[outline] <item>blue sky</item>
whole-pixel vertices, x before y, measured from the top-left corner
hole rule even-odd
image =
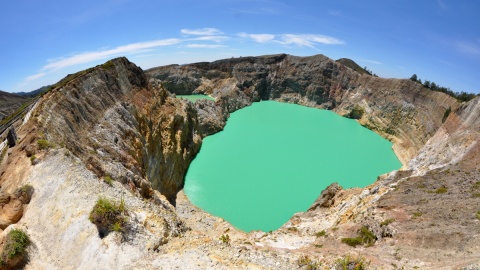
[[[144,69],[174,63],[181,64],[242,56],[252,56],[279,53],[285,53],[302,56],[323,54],[333,59],[350,58],[382,77],[408,78],[415,73],[423,80],[427,79],[455,91],[480,93],[480,1],[474,0],[372,0],[368,1],[348,0],[277,1],[273,0],[212,0],[194,1],[106,0],[58,1],[17,0],[0,2],[0,89],[8,92],[29,91],[56,82],[68,74],[102,63],[114,57],[125,56]]]

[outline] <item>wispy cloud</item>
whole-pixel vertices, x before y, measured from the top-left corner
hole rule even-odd
[[[375,60],[363,59],[359,59],[360,62],[364,62],[373,64],[377,65],[381,65],[384,63]]]
[[[218,35],[212,35],[208,36],[204,36],[187,39],[192,41],[194,40],[199,41],[205,41],[222,42],[228,40],[229,38],[228,36]]]
[[[276,35],[268,34],[255,34],[239,33],[238,36],[244,38],[248,38],[252,39],[256,42],[261,43],[265,43],[274,40],[275,36]]]
[[[249,40],[261,44],[266,44],[271,43],[288,47],[292,46],[307,47],[317,49],[314,47],[321,44],[328,45],[335,45],[344,44],[344,41],[333,37],[316,34],[273,34],[263,33],[259,34],[241,33],[233,35],[225,34],[221,31],[215,28],[203,28],[199,29],[180,29],[181,37],[155,40],[135,43],[120,46],[113,48],[105,48],[95,51],[87,51],[56,59],[49,60],[37,73],[24,78],[22,84],[29,84],[36,80],[51,74],[62,71],[68,68],[85,64],[97,62],[119,56],[140,55],[145,55],[157,48],[177,45],[183,43],[187,45],[179,46],[179,48],[197,49],[211,49],[229,47],[227,42],[233,40]]]
[[[91,52],[86,52],[77,54],[72,56],[51,61],[41,69],[45,72],[54,71],[73,66],[92,62],[109,58],[114,56],[121,55],[125,55],[137,53],[141,52],[145,52],[145,50],[163,46],[167,46],[177,44],[182,41],[178,39],[173,38],[171,39],[167,39],[143,42],[135,43],[117,47],[113,49]]]
[[[336,38],[322,35],[308,34],[303,34],[299,35],[293,34],[285,34],[281,36],[279,43],[289,45],[295,45],[303,47],[309,47],[314,48],[314,45],[318,44],[331,45],[337,45],[344,44],[345,42]]]
[[[477,43],[472,42],[460,41],[456,41],[454,44],[456,50],[464,54],[477,57],[480,56],[480,42],[475,42]]]
[[[226,47],[226,46],[218,44],[188,44],[184,46],[187,48],[206,48],[210,49]]]
[[[47,74],[43,72],[40,72],[42,73],[38,73],[27,77],[26,76],[25,81],[29,82],[28,81],[38,80],[36,79],[38,79],[45,76]]]
[[[179,31],[183,34],[188,35],[197,35],[206,36],[221,35],[224,33],[219,30],[215,28],[202,28],[200,29],[182,29]]]
[[[306,47],[315,48],[315,45],[321,44],[328,45],[337,45],[344,44],[345,42],[336,38],[323,35],[313,34],[283,34],[279,35],[267,34],[257,34],[239,33],[238,36],[246,39],[250,39],[258,43],[262,43],[273,42],[284,45],[293,45],[302,47]]]

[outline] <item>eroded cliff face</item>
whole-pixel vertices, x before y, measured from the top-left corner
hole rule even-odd
[[[394,142],[394,150],[404,165],[414,157],[425,143],[441,126],[444,113],[449,108],[455,110],[460,104],[453,98],[441,93],[426,90],[419,84],[409,80],[385,79],[359,73],[322,55],[307,57],[299,57],[287,55],[275,55],[260,57],[248,57],[222,60],[210,63],[200,63],[180,66],[174,65],[156,68],[147,71],[148,75],[161,80],[169,91],[176,94],[199,93],[210,94],[217,98],[217,102],[225,112],[229,113],[260,100],[274,100],[333,110],[342,115],[348,115],[355,106],[360,106],[365,112],[360,119],[360,123]]]
[[[171,97],[158,81],[147,79],[142,70],[124,58],[118,58],[107,63],[71,76],[73,77],[45,95],[38,113],[38,120],[41,127],[39,136],[55,144],[63,145],[86,163],[88,168],[100,177],[109,176],[115,180],[127,185],[134,191],[138,192],[145,197],[152,197],[154,187],[174,203],[176,194],[183,186],[183,178],[190,162],[198,151],[201,139],[196,130],[197,125],[196,114],[192,104]]]

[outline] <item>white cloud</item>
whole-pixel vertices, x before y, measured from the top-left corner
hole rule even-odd
[[[455,41],[455,46],[458,51],[464,54],[470,55],[473,56],[480,56],[480,43],[476,43],[461,41],[457,41],[456,43]]]
[[[46,75],[46,73],[42,73],[44,72],[36,74],[26,77],[25,80],[25,81],[29,81],[36,80]]]
[[[314,44],[337,45],[344,44],[344,41],[340,40],[336,38],[322,35],[310,34],[303,34],[299,35],[293,34],[283,34],[279,43],[286,45],[295,45],[303,47],[309,47],[314,48]]]
[[[215,28],[203,28],[199,29],[181,29],[181,33],[189,36],[184,36],[180,38],[173,38],[134,43],[116,47],[111,49],[106,48],[95,51],[90,51],[74,54],[73,55],[52,60],[47,60],[47,62],[37,73],[25,78],[22,84],[29,84],[43,77],[47,77],[55,72],[63,71],[67,68],[99,61],[115,57],[144,54],[151,51],[156,48],[161,47],[170,46],[182,43],[189,43],[182,48],[205,48],[212,49],[216,48],[227,47],[224,42],[230,40],[234,35],[225,34]],[[343,41],[333,37],[315,34],[283,34],[279,35],[269,34],[258,34],[240,33],[235,36],[245,39],[251,40],[258,43],[274,43],[287,46],[295,45],[297,46],[315,48],[315,45],[322,44],[334,45],[339,44],[344,44]],[[470,48],[470,52],[475,52],[475,48]],[[468,47],[462,49],[468,51]]]
[[[166,46],[177,44],[181,42],[181,40],[172,38],[173,39],[167,39],[136,43],[126,45],[117,47],[113,49],[106,50],[93,52],[86,52],[74,55],[69,57],[51,61],[46,65],[42,69],[42,71],[57,71],[57,70],[73,66],[92,62],[109,58],[114,56],[131,54],[135,53],[144,52],[145,50],[157,47]]]
[[[314,48],[316,44],[335,45],[344,44],[344,41],[340,40],[336,38],[323,35],[313,34],[283,34],[278,36],[271,34],[250,34],[242,32],[236,35],[240,37],[247,39],[251,39],[259,43],[275,42],[284,45],[297,45],[297,46]]]
[[[190,35],[200,35],[207,36],[216,35],[220,35],[224,33],[215,28],[202,28],[200,29],[181,29],[181,31],[179,31],[183,34]]]
[[[271,41],[273,41],[275,37],[275,35],[271,34],[254,34],[240,33],[237,35],[243,38],[248,38],[252,39],[256,42],[261,43],[265,43]]]
[[[369,63],[378,65],[382,65],[384,63],[375,60],[363,59],[359,59],[359,61]]]
[[[189,48],[207,48],[211,49],[216,48],[226,47],[227,46],[216,44],[188,44],[184,47]]]
[[[222,42],[229,39],[229,37],[227,36],[211,35],[213,36],[204,36],[188,39],[189,40],[205,41]]]

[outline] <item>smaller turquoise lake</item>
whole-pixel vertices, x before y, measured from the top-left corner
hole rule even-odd
[[[177,98],[182,98],[192,101],[190,102],[194,102],[200,99],[202,99],[215,100],[215,99],[207,95],[197,94],[193,95],[176,95]]]
[[[247,232],[253,230],[271,231],[277,229],[290,219],[294,213],[307,210],[324,189],[333,182],[338,182],[343,188],[364,187],[373,183],[379,175],[400,168],[401,164],[393,151],[391,142],[363,127],[353,120],[342,117],[330,111],[271,101],[262,101],[232,113],[223,131],[205,138],[200,151],[189,167],[185,180],[184,191],[193,204],[212,214],[223,218],[239,229]]]

